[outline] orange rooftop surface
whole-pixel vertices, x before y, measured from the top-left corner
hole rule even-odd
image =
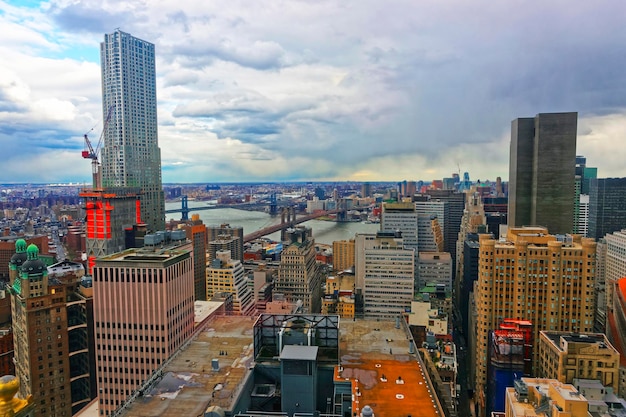
[[[435,394],[427,381],[426,371],[417,360],[417,353],[410,355],[408,339],[403,330],[395,328],[393,322],[361,321],[341,321],[341,366],[335,369],[335,381],[349,380],[352,385],[353,412],[359,415],[366,405],[370,406],[376,416],[393,417],[434,417],[443,416],[442,410]]]

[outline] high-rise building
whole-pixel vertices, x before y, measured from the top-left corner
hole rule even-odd
[[[403,244],[405,249],[412,249],[417,251],[418,247],[418,214],[414,202],[410,202],[388,203],[384,203],[382,208],[381,221],[381,231],[400,231],[402,234]]]
[[[185,231],[187,239],[192,242],[193,250],[194,274],[194,299],[197,301],[203,301],[207,300],[206,287],[207,248],[207,229],[200,218],[198,214],[193,214],[191,220],[183,221],[177,225],[178,228]]]
[[[576,148],[577,112],[568,113],[541,113],[532,118],[519,118],[512,121],[511,128],[508,223],[510,227],[536,225],[545,227],[553,233],[573,233]]]
[[[626,177],[624,178],[607,178],[601,179],[593,178],[590,180],[589,203],[589,215],[588,236],[597,239],[626,227]]]
[[[231,259],[231,251],[218,251],[216,257],[206,269],[206,277],[207,287],[206,292],[209,299],[213,298],[217,294],[228,293],[232,294],[233,302],[232,312],[237,315],[253,315],[255,302],[253,295],[252,288],[248,286],[246,275],[241,261]]]
[[[621,354],[619,381],[619,395],[622,397],[626,396],[626,278],[621,278],[615,283],[614,295],[611,308],[607,315],[606,333],[607,337],[611,343]]]
[[[551,236],[544,227],[508,228],[506,240],[497,241],[488,235],[479,235],[479,272],[475,292],[477,322],[475,362],[476,370],[476,387],[479,397],[479,405],[484,407],[483,395],[487,380],[487,340],[489,332],[495,329],[504,318],[515,318],[533,322],[533,340],[539,340],[539,330],[579,332],[592,332],[594,322],[594,290],[596,244],[594,240],[570,235]],[[533,355],[533,371],[537,370],[538,356],[536,350]]]
[[[87,314],[77,292],[77,280],[81,277],[80,273],[68,277],[49,279],[47,266],[38,258],[39,250],[33,243],[24,252],[25,240],[17,240],[16,247],[19,256],[14,257],[14,261],[26,254],[26,259],[13,263],[16,267],[9,289],[12,295],[12,315],[15,344],[14,358],[17,377],[23,382],[20,387],[21,398],[26,398],[31,394],[35,408],[33,416],[71,416],[91,400],[88,333]],[[79,266],[84,275],[84,270],[80,264],[74,264]]]
[[[141,202],[141,218],[152,232],[165,229],[164,197],[161,176],[161,158],[158,137],[156,89],[155,51],[154,44],[139,39],[119,30],[106,34],[101,45],[101,65],[104,120],[111,113],[107,127],[104,131],[102,152],[102,187],[138,187],[142,189]]]
[[[589,231],[589,202],[590,200],[589,195],[581,194],[580,193],[578,201],[577,213],[578,213],[576,224],[575,233],[579,234],[584,237],[588,237]]]
[[[446,203],[445,212],[444,217],[439,217],[439,221],[442,226],[442,230],[444,235],[444,246],[443,251],[451,254],[454,267],[456,260],[456,244],[465,207],[466,199],[465,194],[451,190],[427,190],[426,193],[431,196],[431,200],[438,200]]]
[[[419,214],[418,217],[418,253],[425,252],[444,252],[444,239],[440,224],[436,215],[432,214],[431,215]]]
[[[98,380],[99,409],[102,415],[110,415],[124,403],[192,334],[194,329],[194,284],[192,251],[190,243],[165,242],[165,246],[148,246],[138,249],[130,249],[97,259],[93,272],[94,311]]]
[[[600,290],[604,289],[604,300],[598,300],[600,315],[606,316],[606,310],[611,311],[613,307],[613,301],[617,282],[622,278],[626,276],[626,229],[608,234],[607,234],[598,246],[601,246],[604,257],[599,262],[602,266],[603,275],[599,278],[601,282],[598,289]],[[598,291],[599,295],[603,292]]]
[[[282,252],[278,271],[278,275],[273,292],[283,294],[288,301],[294,303],[301,301],[303,311],[310,313],[319,313],[321,309],[322,287],[322,274],[316,261],[315,242],[312,236],[311,229],[303,226],[299,226],[294,229],[290,229],[286,232],[289,244]]]
[[[415,278],[415,250],[403,248],[403,240],[398,232],[381,231],[375,234],[356,234],[356,275],[355,286],[358,294],[362,290],[364,315],[369,318],[386,319],[392,319],[410,310],[414,292]]]
[[[600,333],[581,333],[541,331],[538,347],[539,355],[539,363],[537,375],[546,378],[556,379],[564,383],[573,384],[575,379],[586,379],[599,380],[603,386],[613,388],[614,392],[618,393],[620,353],[613,347],[605,335]]]

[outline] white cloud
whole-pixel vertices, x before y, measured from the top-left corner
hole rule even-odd
[[[56,179],[89,180],[90,164],[80,158],[83,134],[93,126],[97,137],[102,124],[99,42],[117,27],[156,44],[160,133],[164,181],[271,180],[290,179],[371,180],[430,179],[449,176],[459,168],[482,180],[508,177],[508,135],[511,119],[552,111],[580,111],[578,153],[587,156],[589,166],[598,166],[600,176],[626,176],[626,150],[614,145],[626,132],[626,36],[621,22],[626,6],[616,2],[570,4],[559,0],[544,1],[541,8],[527,8],[523,2],[410,1],[380,2],[372,0],[324,1],[177,1],[141,2],[52,0],[34,8],[12,6],[0,1],[0,137],[8,163],[0,165],[0,178],[9,178],[13,169],[30,157],[24,153],[35,148],[43,166],[55,167],[46,174]]]

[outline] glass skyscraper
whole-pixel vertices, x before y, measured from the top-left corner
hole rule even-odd
[[[141,219],[152,231],[163,230],[165,225],[164,202],[164,194],[162,189],[160,149],[158,143],[155,61],[155,49],[153,44],[134,37],[118,29],[112,33],[105,35],[105,39],[101,46],[101,60],[103,107],[104,120],[109,119],[108,125],[105,131],[101,157],[102,165],[102,187],[138,187],[142,188],[141,205]]]

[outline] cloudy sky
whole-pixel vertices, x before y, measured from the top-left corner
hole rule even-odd
[[[473,179],[508,179],[510,120],[543,112],[579,111],[578,153],[586,156],[588,165],[599,167],[599,177],[626,176],[626,24],[626,3],[620,0],[607,1],[379,0],[154,0],[132,1],[102,0],[0,0],[0,182],[90,182],[90,162],[81,158],[84,133],[96,126],[90,137],[97,138],[102,128],[101,84],[99,66],[99,45],[104,35],[118,28],[156,44],[159,133],[164,182],[197,182],[291,180],[430,180],[468,171]]]

